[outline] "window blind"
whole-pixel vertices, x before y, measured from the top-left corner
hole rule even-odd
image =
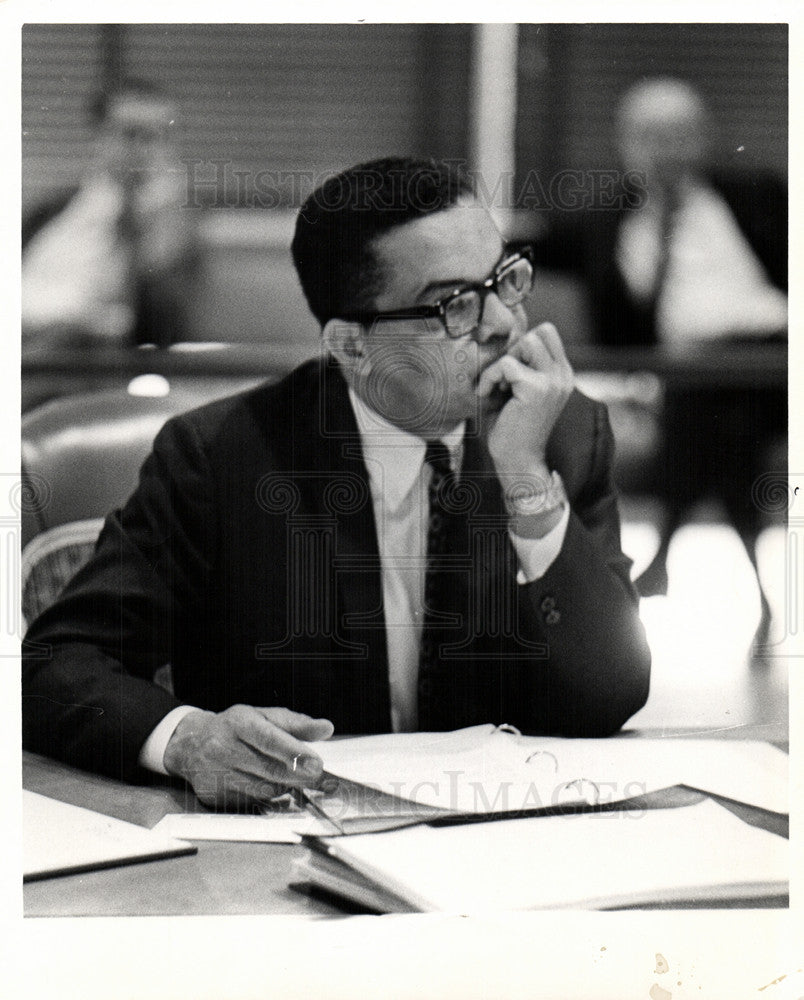
[[[91,129],[88,117],[88,104],[101,78],[102,30],[98,25],[33,25],[23,25],[21,54],[22,66],[21,113],[22,117],[22,191],[23,205],[36,201],[51,190],[68,186],[77,181],[87,154],[91,137]]]
[[[463,155],[466,130],[470,25],[362,24],[132,24],[118,25],[121,72],[150,81],[174,96],[180,106],[176,135],[200,204],[223,201],[229,206],[289,204],[308,191],[313,178],[362,160],[394,154]],[[24,34],[23,87],[24,159],[28,194],[77,175],[89,134],[79,112],[100,75],[102,43],[99,26],[28,26]]]
[[[520,35],[519,151],[518,166],[520,173],[533,167],[549,171],[590,167],[610,168],[617,163],[612,134],[615,107],[624,90],[643,76],[669,75],[687,79],[700,90],[712,114],[716,158],[729,165],[771,169],[784,176],[787,172],[787,26],[783,24],[560,24],[523,26]]]

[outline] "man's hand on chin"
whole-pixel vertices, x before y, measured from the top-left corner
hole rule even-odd
[[[573,388],[574,374],[566,356],[556,328],[551,323],[543,323],[515,340],[507,352],[483,371],[478,381],[478,393],[482,400],[488,400],[487,444],[498,475],[504,487],[518,478],[544,474],[549,478],[545,457],[547,442]]]
[[[219,808],[235,808],[248,803],[265,804],[288,786],[313,787],[321,780],[323,766],[320,758],[310,750],[307,741],[326,740],[333,734],[333,723],[281,708],[257,708],[245,705],[235,705],[220,713],[198,710],[190,712],[180,720],[164,752],[164,763],[168,773],[187,779],[201,803]]]

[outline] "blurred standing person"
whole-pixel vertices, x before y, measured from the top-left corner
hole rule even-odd
[[[77,189],[65,191],[35,209],[22,222],[22,318],[24,342],[33,343],[133,345],[147,343],[163,346],[185,338],[184,303],[199,258],[196,237],[187,211],[182,208],[184,193],[182,170],[172,134],[176,113],[175,102],[148,83],[127,79],[99,95],[93,113],[98,129],[90,164]]]
[[[640,178],[639,190],[624,188],[612,211],[600,211],[601,205],[554,225],[536,251],[543,266],[576,271],[587,286],[596,340],[606,345],[695,344],[787,336],[787,204],[785,187],[774,177],[757,172],[735,173],[715,169],[711,163],[712,126],[700,95],[684,81],[660,77],[639,82],[626,92],[618,108],[616,137],[623,175]],[[771,439],[786,434],[786,398],[781,390],[673,389],[666,394],[658,488],[669,508],[656,558],[637,582],[642,595],[667,592],[666,557],[670,539],[693,501],[714,495],[723,502],[753,561],[759,514],[751,500],[751,485],[764,466]]]

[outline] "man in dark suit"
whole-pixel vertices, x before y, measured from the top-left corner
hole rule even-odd
[[[595,339],[606,346],[665,345],[681,348],[747,338],[785,337],[787,320],[787,200],[784,186],[772,174],[728,171],[711,167],[712,125],[700,95],[685,81],[657,78],[638,82],[624,94],[617,112],[617,141],[625,182],[621,191],[608,193],[607,203],[557,218],[536,246],[536,261],[546,267],[572,271],[582,279],[588,298]],[[657,466],[655,487],[669,505],[659,552],[637,584],[643,596],[667,591],[666,556],[670,538],[695,500],[714,497],[722,501],[752,560],[761,517],[752,499],[752,483],[767,466],[770,443],[787,433],[786,393],[767,389],[721,390],[676,387],[666,393],[663,423],[663,450]]]
[[[528,332],[522,302],[530,290],[533,270],[526,253],[507,246],[463,174],[443,164],[389,159],[359,166],[327,181],[300,209],[293,245],[294,260],[310,307],[322,325],[323,359],[304,364],[284,380],[171,420],[158,436],[131,501],[107,520],[94,557],[28,632],[23,686],[26,747],[131,780],[144,768],[184,776],[203,801],[219,804],[270,797],[279,785],[315,782],[322,764],[306,742],[338,733],[453,728],[485,721],[510,722],[527,731],[602,736],[616,731],[647,698],[650,659],[619,537],[619,521],[611,480],[612,439],[605,408],[578,394],[556,329],[548,323]],[[154,672],[167,662],[172,666],[173,692],[153,684]]]

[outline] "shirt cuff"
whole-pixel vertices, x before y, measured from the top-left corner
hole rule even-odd
[[[164,765],[164,754],[170,739],[181,720],[189,713],[198,710],[193,706],[181,705],[169,712],[158,724],[147,738],[140,751],[138,759],[139,765],[148,770],[164,775],[169,774]]]
[[[565,503],[565,509],[557,525],[542,538],[523,538],[510,530],[510,537],[518,558],[519,568],[516,582],[523,584],[535,581],[545,574],[560,553],[567,530],[570,513],[570,505]]]

